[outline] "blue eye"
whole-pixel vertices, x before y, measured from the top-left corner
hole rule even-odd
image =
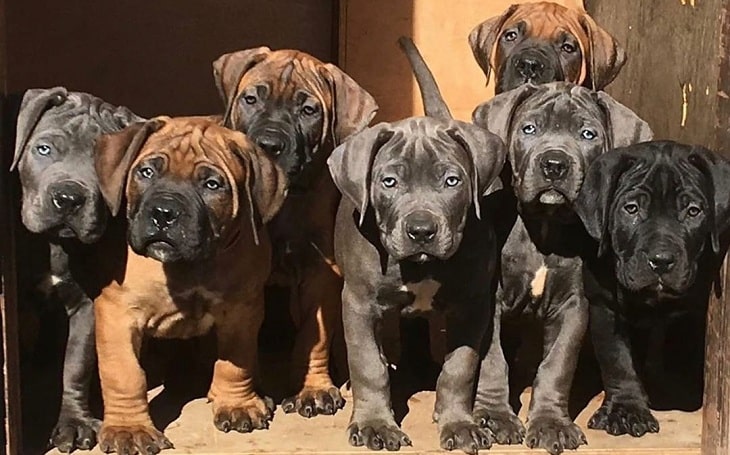
[[[531,135],[535,134],[537,129],[535,125],[531,124],[528,124],[522,127],[522,131],[524,134]]]
[[[48,156],[51,152],[51,148],[49,145],[45,144],[40,144],[35,147],[36,152],[40,155],[43,156]]]
[[[690,217],[695,217],[702,213],[702,209],[696,205],[692,205],[688,207],[687,212]]]
[[[639,212],[639,208],[638,204],[632,202],[624,205],[624,209],[628,214],[633,215]]]
[[[460,184],[462,180],[458,177],[454,176],[450,176],[445,179],[445,183],[447,187],[454,187]]]
[[[588,140],[592,140],[596,138],[597,137],[597,133],[589,129],[585,129],[581,131],[581,137],[584,139]]]
[[[243,99],[246,104],[251,105],[255,104],[257,102],[257,98],[255,96],[251,95],[246,95],[248,96],[244,96]]]
[[[151,179],[155,175],[155,171],[152,167],[148,166],[144,166],[138,170],[139,175],[143,178],[147,179]]]
[[[397,180],[393,177],[384,177],[381,182],[384,187],[389,189],[395,187],[397,184]]]

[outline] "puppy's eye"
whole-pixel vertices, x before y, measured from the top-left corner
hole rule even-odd
[[[594,131],[589,129],[583,129],[581,132],[581,137],[584,139],[588,140],[592,140],[596,138],[598,134]]]
[[[696,205],[692,205],[688,207],[687,212],[688,216],[693,217],[693,218],[698,216],[702,213],[702,209]]]
[[[576,50],[576,46],[570,43],[565,42],[561,47],[561,50],[566,53],[571,54],[569,53],[574,53]]]
[[[531,135],[535,134],[537,129],[535,125],[531,124],[527,124],[522,127],[522,132],[527,135]]]
[[[454,176],[450,176],[445,179],[445,185],[448,187],[455,187],[461,183],[461,179],[458,177]]]
[[[52,150],[50,146],[46,144],[40,144],[35,147],[35,151],[36,151],[38,155],[44,156],[48,156],[51,152],[51,150]]]
[[[302,109],[302,113],[308,116],[314,115],[316,112],[316,108],[312,107],[314,106],[305,105]]]
[[[153,178],[155,174],[155,170],[151,167],[149,166],[142,166],[138,171],[138,173],[141,177],[145,179],[149,179]]]
[[[514,41],[517,37],[518,35],[516,31],[509,30],[511,31],[506,31],[503,35],[503,39],[508,42],[510,42]]]
[[[213,191],[220,189],[222,187],[221,183],[214,179],[207,179],[204,184],[207,189]]]
[[[243,97],[244,102],[249,105],[251,105],[256,104],[257,100],[257,99],[255,96],[251,95],[247,95]]]
[[[623,209],[629,214],[632,215],[636,214],[639,210],[639,208],[638,204],[632,202],[624,205]]]
[[[394,188],[397,184],[397,180],[393,177],[384,177],[381,182],[384,187],[387,188]]]

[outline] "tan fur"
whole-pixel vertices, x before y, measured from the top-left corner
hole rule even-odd
[[[95,302],[97,348],[105,411],[99,443],[109,443],[125,429],[136,435],[146,432],[156,434],[148,413],[145,377],[139,363],[139,349],[143,336],[184,338],[204,334],[215,324],[217,330],[219,355],[210,391],[214,412],[226,407],[252,414],[265,407],[262,400],[253,390],[253,379],[256,365],[257,335],[263,316],[263,289],[271,268],[271,245],[265,229],[258,233],[259,243],[255,245],[253,231],[248,219],[248,207],[242,202],[236,211],[233,198],[217,210],[227,214],[224,238],[215,256],[196,267],[186,264],[163,264],[155,260],[138,255],[129,249],[123,277],[106,287]],[[234,141],[243,152],[253,155],[259,153],[243,134],[226,129],[205,118],[161,119],[164,124],[147,138],[135,162],[153,154],[162,154],[168,161],[169,170],[183,178],[192,178],[197,163],[210,163],[224,170],[232,179],[231,185],[241,187],[247,180],[247,170],[231,152],[228,144]],[[138,197],[137,188],[131,184],[127,188],[127,199],[132,202]],[[266,185],[269,192],[284,191],[273,180]]]

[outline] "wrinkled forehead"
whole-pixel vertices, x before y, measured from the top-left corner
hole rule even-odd
[[[419,124],[409,131],[397,131],[393,138],[384,145],[376,156],[373,165],[373,169],[389,166],[402,165],[414,168],[430,170],[437,164],[451,163],[467,170],[470,162],[466,151],[449,136],[443,129],[431,130],[426,131],[423,124]]]
[[[668,203],[670,206],[674,206],[678,198],[685,195],[701,199],[704,202],[709,202],[709,195],[710,183],[707,177],[695,166],[685,159],[673,159],[669,154],[658,153],[650,160],[645,159],[636,162],[622,177],[623,183],[617,196],[627,195],[637,191],[650,194],[653,201]]]
[[[606,128],[606,117],[597,100],[588,90],[580,87],[576,87],[567,91],[552,92],[548,91],[538,92],[524,101],[516,110],[513,119],[533,119],[538,118],[550,124],[561,124],[566,125],[590,123]]]
[[[570,33],[583,43],[587,43],[588,37],[580,22],[580,17],[578,12],[574,11],[553,3],[540,3],[538,4],[528,4],[520,6],[508,20],[504,24],[503,29],[512,27],[521,22],[523,22],[526,28],[526,34],[529,36],[542,38],[548,40],[553,39],[565,32]]]
[[[101,126],[92,116],[82,113],[56,112],[50,111],[40,119],[33,132],[27,146],[32,146],[36,140],[42,139],[51,142],[56,146],[69,145],[67,153],[73,155],[78,154],[89,155],[93,154],[93,146],[95,141],[102,132]]]
[[[316,97],[329,99],[330,95],[327,82],[324,75],[326,71],[323,64],[309,55],[292,51],[277,51],[246,72],[239,83],[239,92],[253,86],[264,87],[268,92],[269,97],[287,99],[291,99],[299,92],[303,91]]]

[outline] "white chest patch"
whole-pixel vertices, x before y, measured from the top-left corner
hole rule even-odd
[[[433,299],[442,284],[431,279],[427,279],[416,283],[407,283],[400,289],[405,292],[409,292],[415,295],[413,303],[408,308],[409,312],[428,312],[432,310]]]
[[[533,279],[530,284],[531,292],[532,297],[536,298],[542,296],[544,291],[548,272],[548,268],[543,263],[538,269],[535,274]]]

